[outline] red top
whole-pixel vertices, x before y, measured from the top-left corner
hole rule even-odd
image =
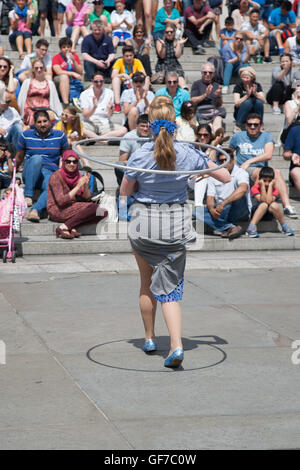
[[[251,195],[254,197],[261,194],[260,191],[260,187],[258,183],[256,184],[254,184],[251,189]],[[278,191],[275,186],[273,186],[273,190],[272,195],[277,198],[279,195]]]
[[[67,71],[69,70],[68,67],[67,58],[64,58],[61,53],[59,53],[52,58],[52,67],[55,65],[59,65],[62,69]],[[78,65],[81,65],[81,62],[77,54],[75,53],[73,53],[74,58]],[[72,63],[72,69],[70,70],[74,71],[74,66]],[[54,69],[53,71],[54,75],[56,75]]]

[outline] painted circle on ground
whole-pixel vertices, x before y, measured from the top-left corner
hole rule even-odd
[[[87,351],[87,355],[88,359],[97,364],[109,368],[136,372],[165,373],[176,371],[186,372],[205,369],[217,366],[226,360],[227,354],[220,347],[215,344],[207,342],[200,343],[188,338],[183,338],[184,356],[184,360],[181,367],[177,369],[171,369],[164,367],[164,361],[167,356],[169,351],[167,347],[159,342],[157,338],[158,350],[150,354],[143,353],[142,347],[144,340],[140,339],[124,339],[102,343],[94,346]],[[196,343],[189,347],[185,347],[185,343],[191,343]]]

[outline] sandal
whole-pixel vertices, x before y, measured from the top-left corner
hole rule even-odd
[[[69,239],[73,239],[74,237],[74,235],[70,233],[65,229],[64,230],[59,227],[57,227],[56,230],[56,238]]]

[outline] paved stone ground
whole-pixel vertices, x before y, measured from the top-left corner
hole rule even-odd
[[[162,364],[169,348],[167,331],[159,308],[157,319],[158,352],[150,357],[142,353],[143,331],[137,304],[139,280],[131,255],[115,255],[84,257],[25,257],[14,264],[0,265],[0,340],[6,344],[6,364],[0,364],[0,449],[226,449],[263,449],[300,448],[300,365],[292,364],[292,356],[300,358],[291,343],[300,338],[299,306],[300,252],[286,252],[189,254],[185,282],[185,294],[182,302],[185,357],[182,369],[176,371],[165,369]]]

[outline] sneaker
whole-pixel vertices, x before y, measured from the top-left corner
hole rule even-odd
[[[211,40],[207,40],[203,42],[203,46],[206,47],[210,48],[211,47],[216,47],[216,45],[215,41]]]
[[[286,223],[285,223],[283,224],[282,225],[282,231],[284,235],[289,236],[294,236],[294,232],[290,229]]]
[[[121,113],[121,105],[119,104],[115,104],[113,112],[116,113]]]
[[[229,91],[229,86],[223,86],[222,89],[222,94],[227,94]]]
[[[33,209],[33,210],[29,212],[26,218],[29,221],[38,223],[40,220],[39,214],[38,213],[36,209]]]
[[[272,113],[272,114],[276,115],[280,115],[281,113],[281,112],[280,108],[273,108]]]
[[[265,60],[263,61],[268,63],[272,62],[272,58],[269,56],[265,57],[264,58],[263,60]]]
[[[247,229],[246,232],[247,235],[251,238],[258,238],[259,236],[258,232],[257,231],[256,225],[252,224],[250,224]]]
[[[241,226],[237,225],[238,226],[231,227],[228,232],[228,236],[229,240],[232,240],[241,236],[243,232],[243,230]]]
[[[202,47],[204,46],[198,45],[196,49],[193,49],[193,54],[196,55],[205,55],[206,53],[205,49]]]
[[[296,213],[294,208],[292,208],[294,207],[290,205],[285,207],[283,212],[285,213],[283,214],[290,218],[295,219],[299,218],[298,217],[297,213]]]

